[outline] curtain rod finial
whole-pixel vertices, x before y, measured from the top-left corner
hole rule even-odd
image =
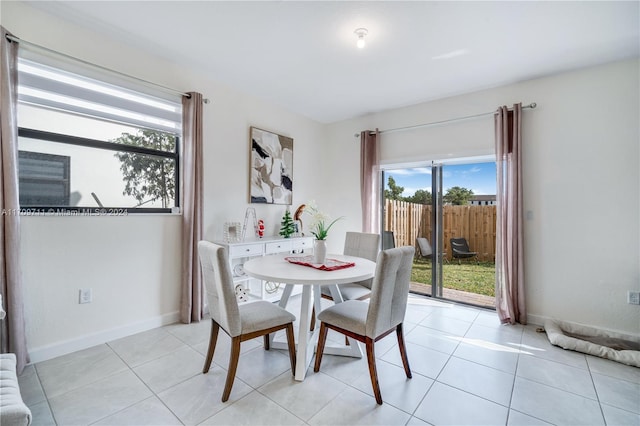
[[[537,107],[537,104],[534,102],[533,102],[528,106],[533,109]]]

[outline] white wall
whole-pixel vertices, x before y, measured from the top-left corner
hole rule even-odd
[[[639,125],[640,109],[639,60],[630,60],[563,74],[381,113],[333,124],[329,128],[331,146],[327,148],[327,157],[333,164],[328,187],[343,187],[338,196],[326,192],[323,196],[341,205],[341,213],[350,217],[350,228],[360,228],[360,203],[358,193],[358,139],[353,137],[354,132],[377,127],[382,130],[493,111],[500,105],[537,102],[536,110],[525,110],[523,120],[524,206],[534,217],[525,223],[526,294],[529,321],[540,324],[547,317],[640,334],[640,306],[626,304],[627,290],[640,291],[640,178]],[[479,155],[493,151],[493,122],[490,116],[485,118],[382,136],[382,163],[391,163]],[[334,241],[338,248],[343,241]]]
[[[131,215],[124,217],[22,217],[22,255],[28,347],[34,362],[177,320],[180,291],[181,220],[179,215]],[[199,91],[211,100],[204,112],[204,145],[205,182],[204,223],[206,239],[220,239],[225,220],[243,222],[249,196],[249,126],[255,126],[294,138],[294,208],[314,196],[321,164],[317,160],[325,135],[325,126],[215,82],[215,77],[183,67],[178,63],[169,63],[130,47],[102,37],[90,30],[73,25],[19,2],[1,2],[0,18],[3,26],[20,38],[116,70],[183,91]],[[286,207],[279,205],[255,205],[258,217],[265,220],[267,234],[276,234]],[[78,288],[93,288],[93,303],[78,305]]]

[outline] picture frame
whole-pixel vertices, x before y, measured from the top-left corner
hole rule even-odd
[[[255,127],[251,126],[250,131],[250,203],[273,204],[292,205],[293,191],[293,138],[281,135]]]
[[[225,222],[224,227],[224,241],[228,243],[240,242],[242,237],[242,227],[240,222]]]

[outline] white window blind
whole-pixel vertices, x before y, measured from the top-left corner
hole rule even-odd
[[[138,127],[166,132],[179,136],[181,132],[182,112],[181,98],[177,96],[173,101],[128,89],[29,60],[21,57],[18,63],[18,100],[23,103],[36,106],[69,112],[80,115]]]

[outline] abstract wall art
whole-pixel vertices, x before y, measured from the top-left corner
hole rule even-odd
[[[293,175],[293,139],[254,127],[250,127],[251,158],[250,175],[250,203],[281,204],[292,205]]]

